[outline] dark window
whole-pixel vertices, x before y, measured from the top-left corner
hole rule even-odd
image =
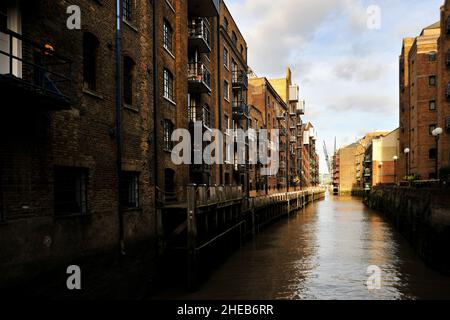
[[[135,172],[128,172],[124,171],[122,173],[120,187],[120,201],[121,207],[126,208],[139,208],[139,173]]]
[[[436,129],[437,125],[430,125],[429,128],[429,134],[432,135],[432,132]]]
[[[123,81],[123,85],[124,103],[131,106],[133,103],[133,74],[135,62],[130,58],[125,56],[124,60]]]
[[[172,134],[174,130],[174,126],[172,122],[171,121],[166,119],[165,121],[164,119],[164,136],[163,147],[165,151],[171,151],[173,147],[173,143],[171,139]]]
[[[436,52],[432,52],[428,54],[429,61],[432,62],[437,60],[437,54]]]
[[[429,104],[429,110],[433,110],[432,111],[436,110],[436,101],[432,100],[434,101],[430,101]]]
[[[171,169],[166,169],[164,170],[165,176],[165,191],[168,193],[173,193],[176,191],[175,188],[175,171]],[[170,198],[173,195],[169,195]]]
[[[85,88],[92,90],[96,90],[96,85],[97,63],[97,52],[99,45],[97,38],[93,35],[89,33],[85,33],[83,39],[83,74],[84,84]]]
[[[229,53],[227,49],[225,47],[224,49],[224,57],[223,55],[224,61],[224,66],[227,68],[229,68]]]
[[[72,215],[87,214],[87,184],[88,170],[83,168],[61,167],[56,167],[54,174],[54,180],[55,214],[59,216]]]
[[[228,19],[225,17],[224,20],[224,27],[226,31],[228,31],[229,25]]]
[[[211,128],[211,115],[209,106],[206,105],[203,109],[203,121],[205,126],[209,128]]]
[[[230,97],[229,95],[230,93],[229,86],[229,82],[225,80],[224,81],[224,100],[225,98],[228,102]]]
[[[132,21],[132,0],[123,0],[123,18],[128,21]]]
[[[174,100],[174,81],[172,73],[169,70],[165,69],[164,70],[164,76],[163,74],[164,79],[162,80],[164,80],[163,85],[164,83],[164,97],[172,101]]]
[[[4,29],[3,30],[7,29],[7,8],[6,3],[2,3],[1,5],[0,3],[0,29]]]
[[[164,46],[168,51],[172,52],[173,46],[173,30],[171,26],[168,21],[164,20],[163,32],[163,36]]]
[[[235,32],[233,30],[232,35],[232,42],[236,47],[237,43],[237,36]]]
[[[436,76],[429,76],[429,85],[432,86],[436,86]]]
[[[437,155],[437,152],[436,148],[433,148],[429,150],[429,159],[436,159]]]
[[[244,48],[242,44],[240,47],[240,52],[242,56],[244,53]]]

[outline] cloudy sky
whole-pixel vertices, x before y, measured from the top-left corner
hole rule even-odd
[[[330,153],[334,147],[334,139],[336,135],[338,147],[352,142],[369,131],[378,130],[394,130],[398,125],[398,60],[403,37],[418,35],[423,28],[439,20],[439,9],[444,0],[225,0],[247,41],[249,49],[249,64],[258,76],[280,77],[284,75],[286,66],[291,66],[295,80],[301,86],[301,94],[307,103],[307,112],[304,119],[312,121],[319,133],[318,148],[321,158],[321,172],[327,172],[322,149],[323,141],[326,141]],[[375,5],[381,10],[380,29],[368,29],[367,24],[369,17],[367,12],[368,8]]]

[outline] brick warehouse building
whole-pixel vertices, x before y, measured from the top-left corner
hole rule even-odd
[[[400,174],[404,177],[407,173],[419,175],[423,179],[432,179],[436,177],[435,172],[436,147],[435,140],[431,133],[438,125],[437,121],[438,97],[437,93],[438,81],[438,39],[440,35],[440,23],[436,23],[422,30],[420,35],[413,40],[409,39],[404,39],[403,55],[408,54],[408,58],[401,57],[401,74],[400,101],[400,150],[410,149],[409,153],[401,153],[399,161],[401,167]]]
[[[72,2],[37,1],[32,3],[9,1],[2,3],[2,51],[23,60],[10,59],[6,54],[1,55],[1,93],[10,103],[10,107],[2,108],[1,127],[3,138],[0,143],[1,155],[1,219],[0,282],[2,286],[12,284],[19,278],[32,278],[41,273],[75,261],[81,262],[91,256],[112,257],[99,263],[111,264],[110,272],[114,274],[114,257],[119,251],[132,261],[134,251],[139,251],[140,267],[133,263],[141,271],[153,268],[146,263],[154,253],[154,192],[152,164],[155,160],[149,138],[153,129],[152,34],[152,5],[147,1],[124,2],[122,38],[122,50],[119,54],[121,77],[116,81],[115,4],[111,1],[96,1],[80,0],[75,2],[82,10],[82,30],[69,30],[66,26],[66,9]],[[87,274],[94,276],[96,268],[88,266]],[[93,286],[96,280],[87,276],[86,281]],[[117,131],[116,118],[121,121],[121,129]],[[116,99],[119,103],[120,118],[116,112]],[[57,274],[65,275],[65,269],[58,270]],[[13,51],[5,49],[12,43]]]
[[[0,93],[12,103],[10,108],[2,107],[0,120],[3,137],[0,143],[0,238],[2,245],[0,252],[0,287],[19,285],[30,278],[39,283],[49,273],[57,276],[46,284],[65,283],[67,265],[79,263],[86,275],[83,284],[91,288],[87,295],[95,296],[99,291],[112,296],[129,293],[126,288],[143,287],[154,279],[156,255],[162,248],[158,238],[178,222],[173,210],[185,200],[187,183],[242,186],[243,195],[248,196],[257,188],[258,177],[250,178],[251,166],[173,165],[170,155],[173,145],[170,138],[175,128],[193,129],[193,121],[201,122],[203,130],[258,127],[256,119],[262,120],[262,114],[255,117],[248,105],[247,45],[224,2],[219,0],[170,0],[162,1],[122,0],[121,15],[121,37],[116,37],[116,6],[113,0],[94,1],[86,0],[52,2],[43,0],[32,3],[10,0],[0,4]],[[278,97],[280,104],[270,114],[268,121],[260,124],[258,128],[284,128],[284,147],[291,140],[290,131],[279,117],[287,112],[287,102]],[[69,30],[66,25],[68,6],[74,4],[81,8],[81,30]],[[269,177],[272,192],[286,190],[285,170],[277,177]],[[102,279],[112,279],[113,289],[103,287],[97,279],[101,274]],[[298,112],[290,118],[300,117]]]
[[[443,133],[440,137],[438,151],[439,149],[439,165],[441,168],[450,167],[450,2],[446,0],[444,4],[441,8],[441,19],[440,23],[441,31],[441,35],[439,39],[438,62],[438,106],[437,110],[438,118],[438,126],[443,128]]]

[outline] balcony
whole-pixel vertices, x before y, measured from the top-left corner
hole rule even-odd
[[[16,105],[27,106],[39,106],[46,110],[68,110],[71,106],[70,98],[72,90],[72,85],[71,72],[72,62],[68,59],[57,54],[51,45],[40,45],[26,38],[19,34],[9,30],[1,29],[0,36],[5,40],[0,48],[0,95],[5,99],[14,101]]]
[[[296,103],[296,114],[299,115],[304,115],[305,113],[305,101],[303,100],[301,100]]]
[[[188,63],[188,77],[189,93],[211,93],[211,74],[204,64],[200,62]]]
[[[236,70],[238,71],[233,71],[232,78],[232,86],[234,90],[248,90],[248,77],[246,72],[241,70]]]
[[[232,108],[233,113],[233,117],[236,119],[241,119],[250,117],[249,116],[249,109],[247,104],[243,101],[233,101]]]
[[[203,106],[189,106],[188,109],[188,114],[189,120],[192,124],[196,122],[201,122],[203,126],[207,128],[211,128],[211,116],[210,111],[207,107]]]
[[[299,86],[297,85],[291,85],[289,89],[289,101],[292,102],[298,102],[299,100]]]
[[[220,11],[220,0],[188,0],[188,2],[189,14],[194,16],[209,17],[218,16]]]
[[[189,37],[189,47],[191,50],[196,49],[200,53],[211,53],[211,34],[208,20],[204,18],[198,18],[194,19],[188,27]]]

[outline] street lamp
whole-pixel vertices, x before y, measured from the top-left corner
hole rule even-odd
[[[393,157],[394,163],[394,182],[397,186],[397,163],[399,158],[397,157],[399,156],[395,156]]]
[[[440,136],[443,132],[443,129],[439,127],[432,131],[432,135],[435,137],[436,143],[436,151],[435,170],[435,175],[437,180],[439,180],[439,170],[438,165],[439,151],[438,153],[439,141]]]
[[[405,148],[404,151],[406,162],[406,171],[408,177],[410,175],[409,168],[409,156],[410,150],[409,148]]]

